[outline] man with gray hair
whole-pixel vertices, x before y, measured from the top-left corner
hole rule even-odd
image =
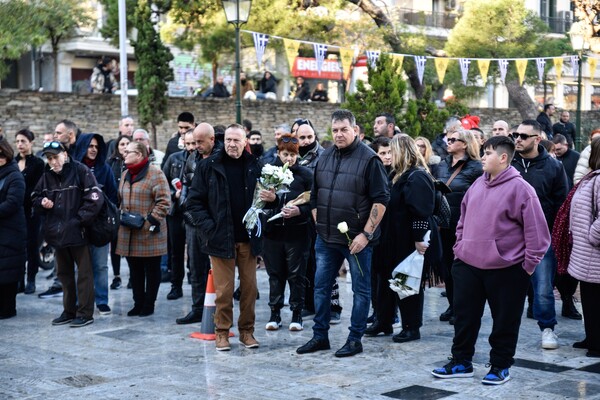
[[[144,144],[148,150],[148,157],[150,163],[156,165],[160,168],[162,161],[164,157],[164,153],[156,149],[153,149],[150,145],[150,140],[148,132],[145,129],[139,128],[133,132],[133,136],[132,140],[135,141],[140,142]]]
[[[265,164],[274,164],[277,158],[277,146],[276,144],[278,139],[280,138],[282,134],[291,132],[289,124],[281,124],[276,126],[274,132],[274,136],[275,146],[266,151],[261,158],[261,161]]]

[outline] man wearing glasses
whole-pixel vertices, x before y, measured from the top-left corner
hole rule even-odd
[[[551,232],[558,210],[566,198],[568,191],[568,183],[566,174],[562,163],[550,156],[544,147],[540,145],[542,128],[536,120],[524,120],[513,134],[515,141],[516,154],[512,164],[526,181],[534,188],[540,201],[549,230]],[[553,290],[556,267],[556,259],[553,251],[550,246],[542,260],[536,268],[531,278],[531,283],[534,291],[533,302],[533,317],[537,320],[542,333],[542,349],[556,349],[559,345],[554,329],[557,323]]]
[[[63,325],[68,324],[72,327],[80,327],[93,323],[94,301],[94,289],[92,265],[88,243],[82,231],[83,227],[93,221],[103,204],[103,196],[92,172],[87,167],[71,158],[62,144],[56,140],[44,144],[43,151],[47,158],[48,164],[43,175],[32,193],[32,205],[45,216],[44,238],[55,250],[57,275],[61,282],[64,291],[63,302],[64,309],[61,315],[52,321],[52,325]],[[77,273],[74,271],[77,264]]]

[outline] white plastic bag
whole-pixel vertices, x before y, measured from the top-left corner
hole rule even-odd
[[[424,260],[424,256],[420,254],[416,250],[398,264],[392,273],[392,279],[389,280],[390,288],[397,293],[400,299],[402,299],[419,293],[421,285],[421,278],[423,270]],[[425,235],[423,242],[429,242],[430,232],[429,230]]]

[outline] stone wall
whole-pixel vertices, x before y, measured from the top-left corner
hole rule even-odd
[[[10,139],[17,130],[27,127],[39,136],[45,132],[53,132],[58,121],[65,118],[73,120],[85,132],[99,132],[109,139],[116,137],[120,113],[120,96],[62,93],[45,93],[4,89],[0,93],[0,125]],[[243,118],[251,120],[255,128],[263,132],[267,147],[273,144],[272,132],[275,126],[282,123],[291,124],[295,118],[302,116],[311,119],[318,133],[326,132],[330,123],[330,115],[339,105],[328,103],[309,103],[262,101],[243,101]],[[158,129],[158,149],[164,149],[168,140],[176,129],[176,116],[183,111],[191,111],[199,121],[205,121],[215,125],[219,124],[226,125],[235,121],[235,103],[234,99],[170,98],[168,117]],[[489,133],[494,120],[503,119],[511,125],[521,121],[521,117],[516,109],[472,109],[471,114],[480,116],[482,129]],[[584,111],[582,119],[584,136],[588,134],[591,127],[600,127],[600,111]],[[137,120],[136,97],[129,97],[130,114]],[[35,144],[40,145],[41,139]]]

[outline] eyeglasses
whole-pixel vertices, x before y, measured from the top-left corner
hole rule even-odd
[[[532,137],[536,137],[540,135],[530,135],[523,133],[513,132],[513,138],[515,139],[519,138],[524,141]]]
[[[293,137],[282,137],[281,140],[284,143],[290,143],[290,142],[294,144],[298,144],[299,142],[297,138]]]
[[[44,143],[43,148],[44,149],[51,148],[56,149],[63,148],[62,144],[60,142],[54,141],[50,141],[52,142],[48,142]]]
[[[463,140],[458,138],[448,138],[447,141],[449,144],[453,144],[457,141],[459,141],[465,143],[467,143]]]

